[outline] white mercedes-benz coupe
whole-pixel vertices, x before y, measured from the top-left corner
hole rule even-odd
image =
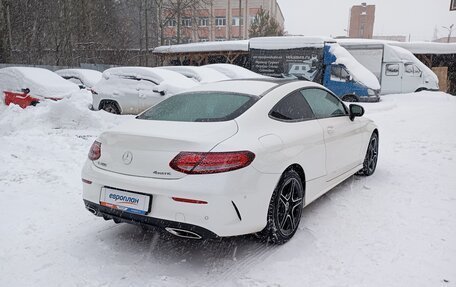
[[[158,226],[177,236],[196,239],[233,236],[254,233],[271,242],[281,244],[289,240],[296,232],[304,207],[355,173],[368,176],[374,173],[377,164],[379,135],[377,127],[371,120],[363,118],[364,110],[361,106],[353,104],[348,107],[330,91],[318,84],[304,81],[259,79],[255,80],[232,80],[202,85],[162,101],[122,126],[103,133],[93,144],[82,172],[83,196],[86,208],[95,215],[119,222]]]

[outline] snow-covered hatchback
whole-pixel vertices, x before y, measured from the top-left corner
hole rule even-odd
[[[82,172],[84,202],[87,209],[94,214],[115,221],[160,226],[175,235],[194,239],[232,236],[255,233],[275,243],[284,243],[296,233],[304,207],[353,174],[371,175],[376,169],[378,150],[378,129],[372,121],[362,117],[364,110],[358,104],[347,107],[332,92],[313,82],[262,79],[258,80],[236,80],[207,84],[164,100],[124,125],[104,133],[94,142]]]

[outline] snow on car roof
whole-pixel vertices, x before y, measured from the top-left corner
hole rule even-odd
[[[215,70],[207,67],[187,66],[166,66],[161,68],[177,72],[187,77],[192,78],[201,83],[206,83],[226,80],[231,79],[225,75]]]
[[[271,77],[264,76],[239,66],[230,64],[225,64],[219,63],[221,64],[213,64],[205,65],[204,67],[213,69],[219,72],[224,74],[231,79],[252,79],[265,78],[269,78]]]
[[[167,91],[172,94],[188,89],[192,88],[199,84],[194,81],[176,72],[168,70],[161,68],[139,67],[117,67],[115,68],[111,68],[103,72],[103,78],[107,80],[113,77],[133,77],[136,79],[143,79],[152,81],[158,84],[157,89],[162,89]]]
[[[331,38],[327,37],[323,37],[314,36],[316,37],[304,36],[286,36],[284,37],[264,37],[254,38],[250,39],[250,48],[255,49],[277,50],[286,49],[294,49],[298,48],[307,47],[322,48],[326,42],[335,42],[335,40]]]
[[[26,88],[30,89],[30,95],[46,97],[66,97],[75,92],[79,91],[79,87],[76,85],[64,79],[52,71],[46,69],[30,67],[9,67],[0,69],[0,88],[4,90],[19,91],[22,89]]]
[[[98,71],[94,70],[86,69],[61,69],[63,70],[59,70],[55,71],[55,73],[63,77],[72,77],[80,79],[83,83],[85,85],[89,87],[93,87],[96,83],[100,81],[102,77],[102,73]]]
[[[375,75],[362,65],[345,49],[335,42],[333,45],[332,43],[330,51],[336,56],[336,63],[341,64],[347,67],[353,77],[358,81],[370,88],[376,90],[380,89],[380,85],[378,80]]]
[[[158,47],[153,50],[153,53],[161,54],[176,53],[202,52],[207,52],[230,51],[248,51],[249,40],[236,40],[234,41],[225,41],[221,42],[217,41],[213,42],[206,42],[183,44],[178,45],[162,46]]]
[[[406,49],[414,54],[456,54],[456,43],[446,43],[424,42],[393,42],[389,44],[396,46],[401,47]]]
[[[193,88],[187,92],[208,91],[231,92],[259,96],[261,95],[273,87],[278,86],[278,82],[268,81],[264,81],[258,80],[251,79],[247,80],[231,80],[227,81],[204,84],[200,86]]]

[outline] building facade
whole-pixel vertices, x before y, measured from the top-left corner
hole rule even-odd
[[[352,7],[350,11],[349,34],[349,38],[359,38],[372,39],[373,35],[374,26],[375,18],[375,5],[367,5],[365,2],[360,5],[356,5]]]
[[[173,17],[168,20],[164,28],[164,44],[168,45],[172,44],[176,44],[180,37],[180,43],[235,40],[242,39],[248,39],[250,26],[258,12],[261,9],[269,12],[270,16],[276,20],[282,29],[284,26],[284,17],[280,8],[276,0],[214,0],[198,7],[184,10],[180,17],[181,21],[179,36],[178,33],[177,17]]]

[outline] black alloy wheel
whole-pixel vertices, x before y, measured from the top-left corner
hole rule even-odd
[[[300,176],[295,170],[288,170],[283,175],[272,196],[268,211],[267,226],[259,235],[264,240],[277,244],[283,244],[293,237],[297,230],[300,222],[303,208],[304,198],[304,190]]]
[[[369,176],[373,174],[375,172],[377,164],[378,158],[379,141],[377,133],[374,132],[371,137],[369,143],[365,158],[363,165],[363,169],[358,172],[359,175]]]

